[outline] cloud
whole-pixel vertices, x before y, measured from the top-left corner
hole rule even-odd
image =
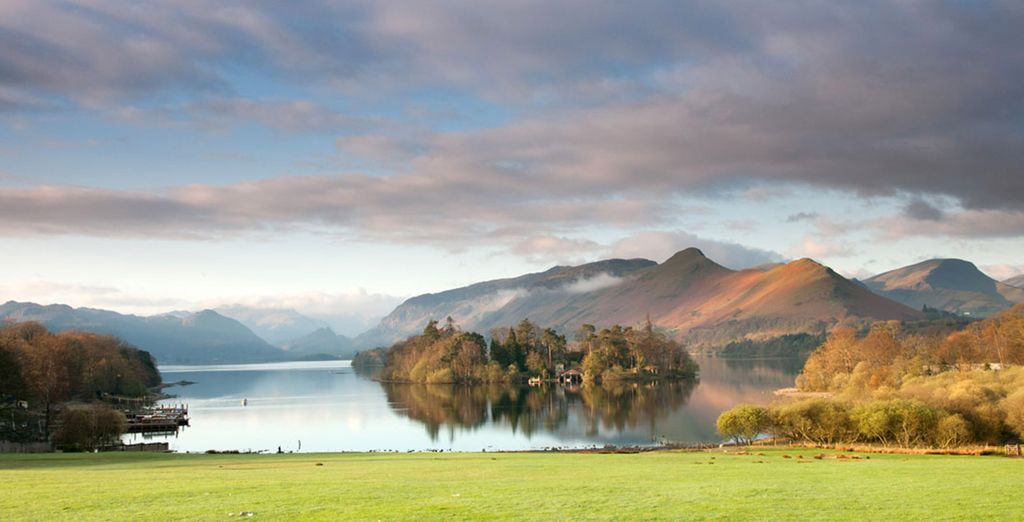
[[[261,309],[271,309],[294,310],[302,314],[325,322],[337,333],[349,336],[357,335],[376,325],[380,319],[389,313],[405,299],[401,297],[367,292],[361,289],[353,292],[313,292],[290,294],[235,297],[227,300],[205,302],[197,305],[204,308],[219,308],[228,303]]]
[[[980,267],[982,271],[994,279],[999,281],[1003,281],[1020,275],[1024,275],[1024,264],[1019,265],[1003,264],[995,264],[991,265],[984,265]]]
[[[0,20],[0,102],[10,107],[43,96],[47,103],[119,109],[126,119],[150,111],[181,111],[189,124],[219,127],[242,121],[292,131],[360,130],[335,141],[339,151],[359,157],[365,173],[273,178],[234,184],[174,186],[157,192],[58,186],[0,189],[0,235],[59,234],[200,239],[303,228],[363,239],[460,245],[476,242],[512,244],[525,256],[552,260],[561,247],[583,253],[599,247],[570,238],[581,225],[630,230],[680,227],[676,204],[680,198],[705,196],[756,200],[777,197],[797,186],[840,190],[866,197],[912,198],[899,234],[1010,235],[1024,208],[1024,127],[1024,54],[1024,10],[1007,1],[974,6],[928,2],[870,2],[847,6],[657,1],[598,5],[580,0],[552,5],[538,0],[500,4],[472,2],[223,2],[216,5],[190,0],[145,3],[99,0],[78,4],[13,0]],[[245,97],[237,77],[254,77],[285,92],[306,90],[356,106],[363,101],[440,89],[496,104],[516,115],[489,125],[436,128],[404,134],[360,127],[366,122],[316,101],[286,96]],[[943,217],[931,203],[933,197],[953,199],[965,211]]]
[[[624,278],[617,277],[607,273],[601,273],[588,278],[581,278],[560,288],[559,290],[575,294],[592,292],[598,290],[615,286],[623,282]]]
[[[141,295],[125,291],[117,287],[106,285],[71,283],[52,281],[34,280],[17,283],[5,284],[0,301],[12,300],[34,302],[41,304],[65,304],[76,307],[88,307],[113,310],[123,313],[155,314],[188,307],[188,301],[170,296],[154,297],[150,295]]]
[[[36,280],[4,285],[0,300],[30,301],[42,304],[66,304],[76,307],[89,307],[145,315],[161,314],[176,310],[196,310],[222,308],[227,302],[262,309],[295,310],[302,314],[324,321],[338,333],[351,336],[359,334],[373,326],[403,301],[404,297],[368,292],[362,289],[348,292],[311,292],[291,294],[229,297],[207,300],[191,300],[169,295],[157,297],[108,285],[95,285]]]
[[[254,124],[277,130],[295,132],[355,131],[382,125],[367,118],[353,116],[308,100],[279,98],[250,98],[215,96],[207,96],[176,105],[154,107],[120,106],[108,113],[119,121],[146,126],[158,121],[160,125],[196,128],[208,130],[221,130],[244,124]]]
[[[804,221],[813,220],[819,217],[819,214],[815,212],[801,212],[789,215],[785,221],[788,223],[794,223]]]
[[[848,257],[855,255],[856,253],[850,245],[826,238],[809,235],[803,238],[791,251],[794,257],[806,257],[820,260],[825,258]]]
[[[1024,211],[954,209],[950,211],[941,211],[938,215],[926,212],[925,215],[911,216],[911,212],[906,212],[902,215],[883,218],[864,224],[875,230],[876,234],[886,239],[896,239],[917,236],[969,238],[973,239],[996,238],[1014,238],[1024,236]]]
[[[595,241],[552,236],[534,236],[525,239],[512,247],[509,251],[530,261],[539,263],[552,262],[563,264],[578,264],[590,254],[602,251],[603,247]]]
[[[734,269],[743,269],[765,264],[785,261],[784,257],[777,253],[748,247],[734,243],[707,239],[682,231],[669,232],[663,231],[645,231],[617,241],[610,247],[612,256],[622,258],[645,258],[660,262],[665,260],[675,253],[689,247],[697,247],[709,258],[727,267]]]
[[[155,193],[63,186],[0,189],[0,234],[9,236],[51,234],[75,234],[109,237],[159,237],[183,239],[213,239],[232,235],[287,230],[294,226],[362,239],[404,242],[425,242],[452,247],[520,239],[517,251],[525,255],[551,254],[557,246],[553,235],[543,233],[587,225],[629,226],[657,221],[667,212],[658,203],[642,200],[611,199],[598,195],[565,202],[555,201],[562,193],[539,199],[528,186],[517,186],[513,178],[475,178],[460,172],[438,172],[436,176],[426,177],[415,175],[380,177],[366,175],[283,177],[223,186],[191,185],[174,187]],[[575,248],[590,244],[577,241]]]
[[[944,212],[923,199],[918,198],[914,198],[904,207],[904,213],[908,218],[916,220],[937,221],[941,221],[944,217]]]

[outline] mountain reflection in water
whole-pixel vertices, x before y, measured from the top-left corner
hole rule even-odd
[[[196,384],[166,390],[180,397],[164,402],[189,404],[192,425],[173,435],[152,437],[146,440],[166,441],[177,451],[236,450],[297,451],[322,451],[419,450],[436,449],[468,451],[649,444],[663,442],[716,442],[715,421],[720,412],[742,402],[769,403],[775,389],[791,386],[802,362],[782,359],[746,360],[696,357],[701,368],[699,381],[655,384],[614,383],[565,388],[553,384],[538,387],[383,384],[355,374],[346,361],[241,365],[160,367],[166,382],[191,381]],[[129,436],[129,440],[140,441],[142,436]]]

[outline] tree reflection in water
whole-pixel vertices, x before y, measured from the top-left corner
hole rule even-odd
[[[503,385],[435,385],[382,383],[389,404],[395,412],[424,424],[432,440],[436,441],[442,429],[475,429],[485,425],[505,426],[513,433],[528,435],[540,432],[557,433],[572,421],[588,436],[595,436],[600,432],[620,432],[645,428],[654,434],[657,423],[686,405],[696,384],[695,380],[655,383],[605,383],[568,387],[552,384],[532,387]]]

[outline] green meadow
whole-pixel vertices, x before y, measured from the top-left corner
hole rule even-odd
[[[1024,520],[1024,460],[1001,457],[847,454],[804,449],[763,449],[745,455],[719,450],[703,452],[662,451],[632,454],[554,453],[208,455],[107,453],[90,454],[0,455],[0,520],[231,520],[248,511],[255,520],[440,520],[467,519],[592,520],[709,519],[732,520]]]

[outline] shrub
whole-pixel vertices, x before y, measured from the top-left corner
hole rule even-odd
[[[933,408],[918,400],[893,399],[889,400],[874,401],[861,406],[854,410],[854,416],[860,434],[867,439],[878,441],[885,445],[895,444],[901,447],[911,447],[932,444],[935,438],[936,430],[942,412]]]
[[[850,407],[844,402],[826,399],[811,399],[773,407],[771,411],[771,430],[776,434],[797,440],[801,440],[818,444],[832,444],[843,441],[850,441],[856,437],[856,431],[850,417]]]
[[[1018,389],[1003,400],[1001,406],[1006,415],[1006,422],[1012,430],[1016,433],[1018,437],[1024,437],[1024,389]]]
[[[602,382],[607,381],[611,382],[625,380],[632,378],[632,374],[617,364],[603,371],[600,375]]]
[[[752,405],[741,405],[722,413],[717,420],[717,429],[720,434],[732,439],[739,444],[748,445],[759,435],[768,431],[771,425],[769,411],[765,408]]]
[[[959,414],[952,414],[941,418],[938,422],[936,430],[935,442],[940,446],[944,448],[955,447],[971,442],[971,430],[969,425],[965,419]]]
[[[105,405],[70,406],[62,412],[59,418],[61,426],[53,437],[58,446],[67,451],[90,451],[117,443],[120,437],[127,430],[127,420],[123,414]]]

